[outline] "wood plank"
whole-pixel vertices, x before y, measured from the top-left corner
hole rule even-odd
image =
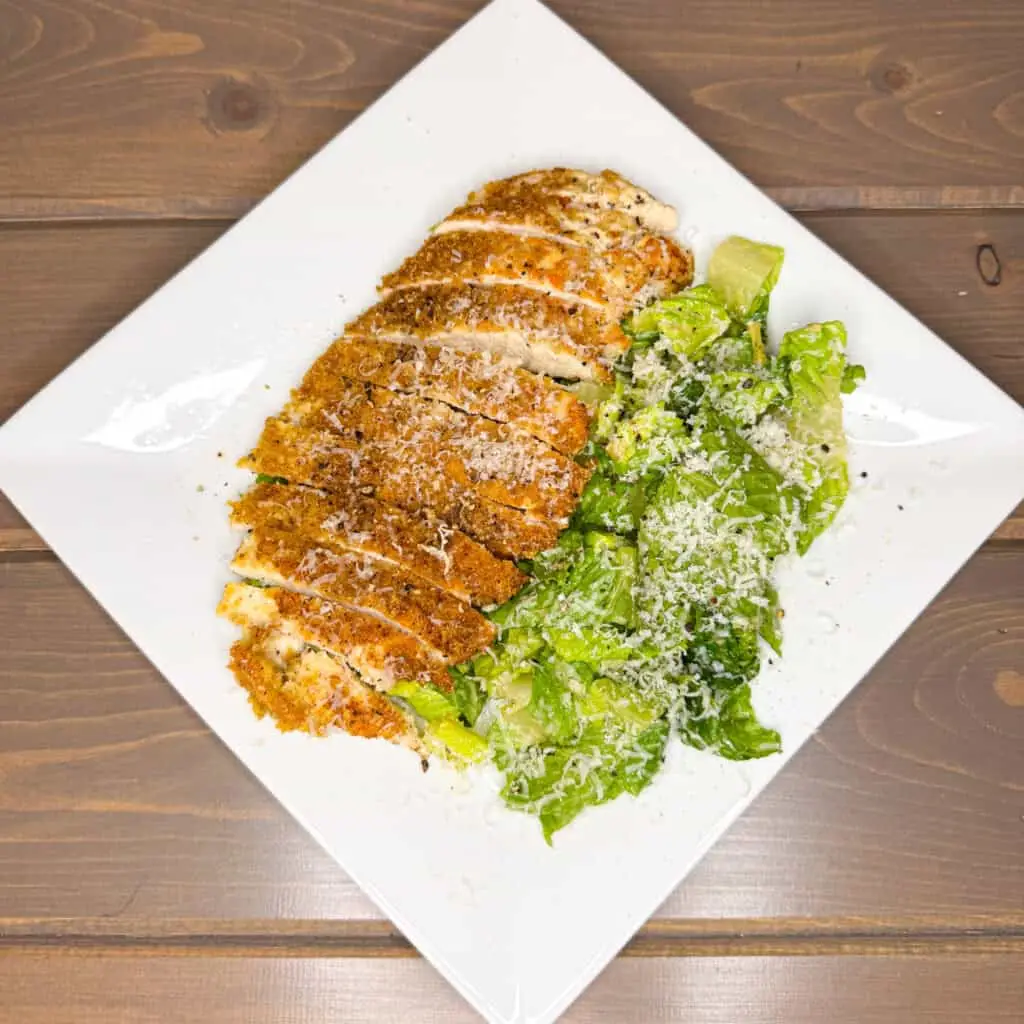
[[[281,918],[380,920],[375,908],[212,736],[56,562],[0,564],[0,787],[0,870],[6,883],[3,913],[9,919],[116,919],[120,927],[167,919],[266,921],[271,934]],[[660,920],[832,918],[835,932],[851,929],[851,917],[913,930],[926,918],[972,927],[1024,927],[1024,868],[1019,841],[1024,800],[1024,553],[1014,546],[988,548],[976,558],[657,913]]]
[[[355,0],[342,6],[304,2],[284,6],[265,0],[239,6],[229,0],[186,0],[164,8],[142,0],[96,5],[84,0],[8,2],[0,48],[4,68],[0,93],[0,177],[6,196],[55,199],[103,196],[260,198],[483,5],[477,0],[412,5],[400,0]],[[626,5],[610,0],[551,0],[556,10],[750,177],[770,186],[1017,186],[1024,180],[1020,48],[1024,33],[1024,7],[1001,0],[980,0],[968,9],[866,0],[790,0],[752,8],[741,0],[692,0],[681,17],[677,6],[660,0],[642,0]]]
[[[311,1024],[325,1020],[381,1024],[470,1024],[480,1017],[423,961],[210,959],[157,956],[132,959],[57,955],[0,957],[0,1020],[20,1024],[102,1024],[127,1019],[137,1024],[194,1024],[195,1020],[217,1024]],[[1017,1024],[1021,1016],[1020,957],[1010,954],[905,958],[878,956],[849,957],[646,960],[620,960],[611,965],[565,1014],[565,1024],[652,1024],[684,1020],[691,1024],[822,1024]]]

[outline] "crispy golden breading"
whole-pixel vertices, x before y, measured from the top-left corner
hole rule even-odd
[[[563,239],[592,249],[633,248],[647,243],[652,234],[674,230],[677,225],[675,211],[617,175],[586,175],[561,168],[493,182],[471,195],[465,204],[453,211],[435,230],[436,234],[465,230],[503,230]]]
[[[360,451],[403,464],[431,463],[461,485],[471,488],[487,499],[554,520],[569,517],[589,476],[588,470],[529,435],[506,424],[463,413],[443,403],[327,374],[316,364],[286,407],[282,419],[305,426],[331,430],[342,438],[360,446]]]
[[[419,737],[409,718],[386,697],[363,683],[343,664],[325,654],[306,649],[281,651],[280,637],[271,630],[257,629],[249,632],[232,646],[229,665],[239,683],[248,691],[251,705],[259,717],[269,714],[282,731],[303,730],[321,736],[331,728],[339,728],[355,736],[385,739],[420,749]]]
[[[381,500],[411,511],[427,510],[461,530],[501,557],[528,558],[554,545],[564,522],[536,519],[519,510],[489,501],[451,478],[431,463],[399,462],[381,455],[370,446],[356,446],[334,433],[302,427],[275,418],[267,421],[258,446],[238,464],[255,472],[313,486],[342,496],[352,493],[372,494]]]
[[[233,582],[226,585],[217,613],[247,629],[271,629],[299,646],[306,644],[321,648],[345,662],[365,680],[384,692],[400,681],[430,683],[445,691],[451,690],[452,682],[443,661],[433,649],[427,647],[410,634],[381,618],[317,597],[298,593],[279,587],[259,587],[243,582]]]
[[[390,561],[463,599],[481,605],[500,604],[512,597],[528,579],[512,562],[495,557],[486,548],[427,512],[416,514],[354,493],[341,498],[308,488],[277,483],[257,484],[232,504],[232,522],[247,527],[280,527],[315,542],[325,543],[337,549],[360,552]]]
[[[382,278],[382,292],[440,284],[515,285],[590,305],[604,312],[615,321],[644,300],[661,297],[684,287],[692,277],[692,263],[678,246],[663,237],[650,235],[634,249],[613,249],[600,253],[557,239],[498,231],[453,231],[432,236],[395,272]]]
[[[630,215],[644,229],[652,232],[663,233],[674,231],[678,225],[678,217],[674,208],[658,201],[652,195],[615,172],[608,170],[595,174],[568,168],[552,168],[532,171],[488,183],[468,196],[467,205],[490,204],[529,192],[556,195],[570,199],[576,207],[594,210],[614,210]]]
[[[310,542],[287,531],[270,527],[253,530],[242,542],[230,567],[240,576],[301,591],[388,619],[436,651],[450,665],[468,659],[491,644],[497,629],[475,609],[446,592],[386,562]]]
[[[348,336],[339,339],[315,362],[312,372],[360,381],[441,401],[464,411],[511,424],[564,453],[575,455],[587,441],[590,417],[587,407],[574,395],[550,379],[517,367],[514,363],[494,353],[467,351],[430,345],[396,342]],[[410,293],[399,292],[395,299],[408,297]]]
[[[509,285],[482,286],[455,282],[392,292],[347,325],[348,335],[498,354],[536,373],[571,379],[607,381],[611,377],[609,366],[630,344],[616,319],[609,319],[604,312],[576,300],[564,301],[536,290]]]

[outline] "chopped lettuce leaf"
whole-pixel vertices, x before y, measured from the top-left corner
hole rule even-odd
[[[787,428],[794,439],[804,447],[801,473],[809,494],[803,505],[804,529],[797,547],[802,555],[814,540],[830,525],[844,502],[848,492],[847,445],[843,425],[841,391],[846,362],[845,353],[846,333],[842,323],[834,321],[809,326],[786,334],[780,347],[779,360],[787,375],[791,397],[788,404]]]
[[[634,478],[653,469],[670,464],[678,457],[681,442],[686,436],[685,426],[680,418],[660,403],[646,408],[618,424],[607,445],[607,453],[611,457],[616,472],[621,476]]]
[[[781,751],[781,738],[778,732],[760,724],[752,707],[750,685],[744,684],[732,689],[715,691],[706,686],[695,688],[674,714],[674,723],[684,741],[698,749],[710,750],[719,756],[732,760],[746,760],[764,757]]]
[[[476,679],[473,675],[458,668],[450,668],[449,671],[453,684],[452,698],[461,717],[472,727],[476,724],[486,700],[486,695]]]
[[[708,268],[708,285],[721,296],[732,317],[741,322],[754,320],[763,325],[767,315],[768,298],[778,279],[784,261],[784,250],[780,247],[756,242],[737,236],[731,236],[719,245],[712,254]],[[759,333],[756,340],[762,340]]]
[[[788,395],[785,381],[776,374],[758,371],[752,368],[747,370],[725,370],[712,374],[703,393],[707,402],[724,416],[740,425],[749,426],[755,424],[768,410],[782,402]]]
[[[627,535],[635,530],[646,503],[646,491],[643,481],[625,482],[608,469],[598,469],[592,475],[583,492],[573,520],[578,527],[592,527]]]
[[[409,705],[416,714],[428,722],[457,717],[459,708],[451,696],[443,692],[432,684],[425,684],[410,681],[396,683],[387,694],[391,697],[400,699]]]
[[[543,729],[545,741],[553,743],[565,743],[571,740],[577,731],[577,718],[574,697],[565,674],[557,671],[549,658],[536,663],[533,671],[532,692],[526,710]]]
[[[847,394],[853,393],[856,389],[866,378],[866,372],[864,366],[857,364],[847,364],[843,371],[840,389],[842,393]]]
[[[729,313],[718,294],[705,284],[686,290],[671,298],[656,302],[638,311],[625,324],[627,332],[637,339],[658,339],[658,343],[678,356],[693,360],[711,343],[723,335],[730,326],[732,321]]]
[[[660,720],[639,733],[617,727],[605,719],[589,723],[576,745],[547,748],[535,748],[509,766],[502,794],[509,805],[538,815],[546,842],[587,807],[602,804],[626,792],[637,795],[650,783],[663,763],[669,732],[668,721]]]
[[[451,759],[468,763],[479,762],[485,759],[489,751],[489,746],[487,741],[454,719],[449,718],[427,723],[426,738],[429,747],[438,748]]]

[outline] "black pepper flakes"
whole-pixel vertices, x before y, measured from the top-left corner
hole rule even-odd
[[[822,451],[826,454],[830,452],[830,446],[826,443],[822,443],[820,447]]]
[[[902,504],[898,504],[897,506],[898,510],[902,512],[903,511],[905,510],[903,505]]]
[[[862,479],[866,479],[868,477],[868,473],[865,471],[863,471],[859,474]]]

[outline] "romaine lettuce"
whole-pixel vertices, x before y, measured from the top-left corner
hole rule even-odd
[[[764,326],[767,315],[769,295],[776,284],[783,265],[784,251],[781,247],[756,242],[737,236],[732,236],[720,244],[712,254],[708,268],[708,286],[719,294],[732,317],[741,322],[755,321]]]
[[[711,343],[723,335],[733,322],[729,312],[716,292],[705,285],[688,289],[671,298],[656,302],[637,312],[623,325],[630,335],[640,341],[656,342],[678,356],[690,360],[697,358]]]

